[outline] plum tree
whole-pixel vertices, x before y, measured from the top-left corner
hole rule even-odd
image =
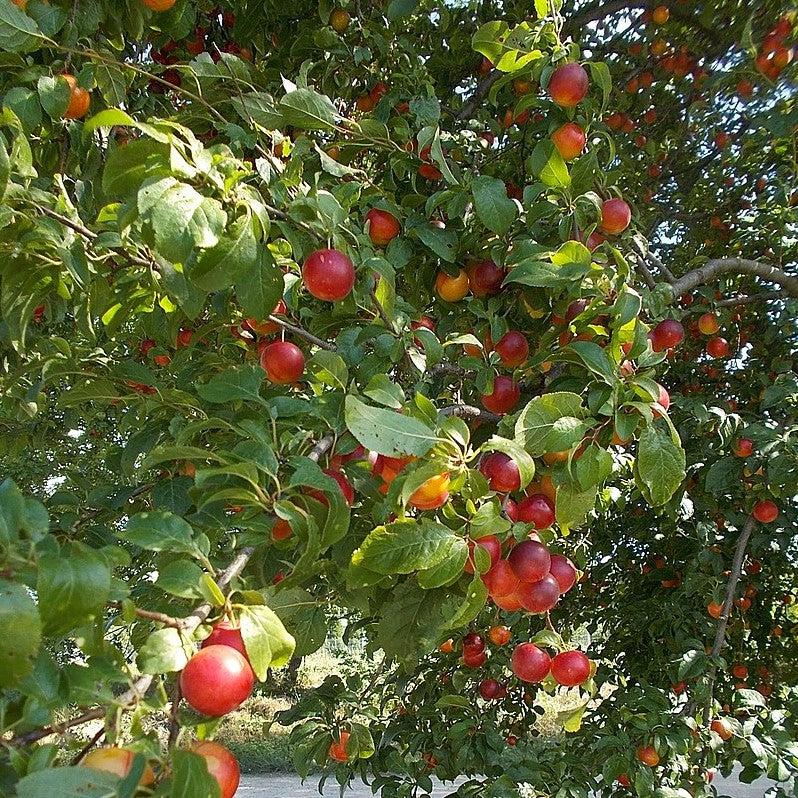
[[[240,773],[232,755],[213,740],[219,716],[236,710],[272,670],[317,650],[328,631],[344,627],[374,658],[361,674],[344,669],[281,714],[299,773],[379,784],[385,795],[412,795],[437,779],[465,778],[467,795],[710,796],[709,773],[742,764],[746,777],[776,776],[778,797],[796,794],[796,595],[798,195],[794,154],[796,13],[777,0],[742,9],[730,0],[669,3],[321,3],[284,7],[233,0],[130,0],[120,8],[106,0],[0,0],[3,111],[0,156],[0,785],[18,796],[86,795],[233,796]],[[559,727],[556,747],[539,739]]]

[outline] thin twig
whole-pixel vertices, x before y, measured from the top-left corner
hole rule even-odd
[[[502,420],[503,416],[469,405],[453,405],[442,408],[439,412],[443,417],[454,416],[461,418],[474,419],[491,422],[498,422]]]
[[[71,762],[72,766],[78,765],[86,755],[102,738],[106,732],[104,726],[96,732],[89,741],[74,757]]]
[[[281,327],[310,342],[321,348],[330,351],[336,351],[336,347],[332,344],[314,335],[303,328],[293,324],[277,315],[269,314],[269,320],[277,324]]]
[[[171,749],[176,745],[180,730],[180,725],[178,719],[180,703],[182,699],[182,693],[179,679],[175,679],[171,696],[171,703],[169,721],[168,748]]]

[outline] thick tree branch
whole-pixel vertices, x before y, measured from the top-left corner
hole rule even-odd
[[[747,545],[756,524],[754,516],[749,516],[738,538],[721,613],[719,618],[714,642],[711,653],[713,657],[719,654],[725,643],[725,635],[729,617],[733,605],[736,588],[740,578]]]
[[[676,279],[671,285],[673,296],[677,297],[685,293],[689,293],[699,286],[708,283],[718,275],[727,273],[750,274],[780,285],[787,295],[798,298],[798,277],[790,275],[777,267],[757,261],[741,258],[722,258],[711,260],[702,266]]]
[[[732,307],[785,298],[786,294],[784,290],[771,290],[749,295],[744,295],[728,298],[715,303],[715,307]]]
[[[501,77],[501,73],[496,70],[492,70],[491,73],[479,81],[471,97],[457,114],[456,119],[460,121],[465,120],[471,117],[482,99],[489,91],[495,82]]]
[[[749,516],[738,538],[720,616],[718,620],[714,642],[710,654],[713,658],[718,656],[725,644],[726,638],[726,631],[738,582],[740,578],[747,545],[756,523],[754,516]],[[704,724],[709,726],[714,686],[717,673],[717,667],[714,663],[709,672],[707,692],[704,708]]]

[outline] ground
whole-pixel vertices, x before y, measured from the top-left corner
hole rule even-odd
[[[236,794],[236,798],[299,798],[318,798],[318,780],[312,778],[303,785],[296,776],[288,775],[268,774],[270,775],[245,775]],[[718,795],[730,798],[762,798],[769,783],[765,780],[760,780],[750,785],[744,785],[733,779],[727,780],[718,777],[715,782],[718,788]],[[372,798],[372,792],[367,786],[358,785],[356,789],[346,793],[347,798]],[[339,795],[338,785],[333,780],[326,785],[324,793],[325,798],[332,798]],[[434,794],[435,798],[441,798],[451,792],[451,787],[441,786]]]

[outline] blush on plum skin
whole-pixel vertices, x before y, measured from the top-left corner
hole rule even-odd
[[[356,277],[353,262],[343,253],[334,249],[321,249],[313,252],[306,258],[302,270],[303,281],[308,290],[314,297],[326,301],[340,301],[347,297],[351,292],[354,286]]]
[[[291,342],[285,341],[276,341],[263,348],[260,357],[260,363],[270,381],[278,385],[287,385],[298,381],[303,375],[305,368],[305,358],[301,349]]]
[[[479,467],[481,472],[488,481],[491,490],[501,493],[509,493],[519,489],[521,482],[520,472],[516,463],[506,454],[502,452],[491,452],[483,457]]]
[[[180,686],[183,696],[188,704],[199,713],[211,717],[220,717],[234,710],[248,698],[254,686],[254,674],[248,662],[238,651],[226,645],[212,645],[199,650],[189,661],[180,674]]]
[[[494,387],[491,393],[482,395],[482,402],[485,408],[490,411],[499,415],[503,415],[513,410],[520,400],[520,388],[511,378],[503,375],[500,375],[494,378]]]
[[[551,668],[551,658],[547,653],[532,643],[522,643],[514,649],[511,659],[511,667],[514,674],[523,681],[531,683],[538,683],[543,681],[549,673]]]
[[[587,94],[589,89],[589,78],[586,70],[579,63],[569,63],[559,67],[552,73],[548,86],[548,93],[552,100],[561,107],[572,108],[579,104]]]

